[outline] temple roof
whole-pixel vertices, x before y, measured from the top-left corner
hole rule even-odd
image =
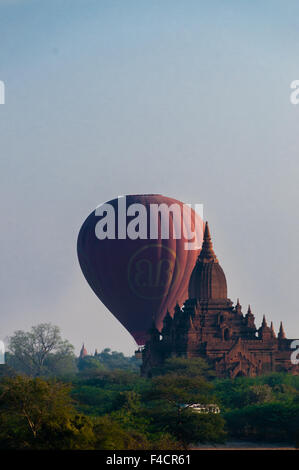
[[[208,222],[206,222],[205,225],[204,237],[202,247],[195,266],[191,275],[189,286],[189,298],[195,298],[199,300],[220,299],[227,299],[227,287],[225,275],[219,263],[213,248],[213,244],[212,244]]]
[[[80,356],[78,357],[83,358],[88,355],[88,353],[85,347],[84,342],[80,351]]]
[[[284,330],[282,322],[280,323],[280,327],[278,335],[278,339],[285,339],[286,337],[285,331]]]
[[[213,248],[213,244],[212,244],[208,222],[207,223],[206,221],[205,226],[203,241],[201,251],[198,258],[201,262],[209,262],[213,261],[218,264],[218,261]]]

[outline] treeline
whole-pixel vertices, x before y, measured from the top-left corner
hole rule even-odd
[[[93,356],[89,355],[85,356],[83,360],[77,359],[77,367],[80,372],[91,370],[103,370],[107,369],[112,370],[118,369],[123,370],[127,370],[135,372],[139,372],[140,368],[141,361],[134,356],[128,357],[120,352],[113,351],[109,348],[105,348],[101,353],[97,353]]]
[[[95,356],[88,356],[78,361],[70,344],[62,339],[58,328],[47,323],[33,328],[29,333],[17,331],[10,341],[6,365],[0,366],[2,377],[0,383],[0,449],[7,449],[166,449],[185,449],[204,442],[219,443],[231,438],[248,440],[296,443],[299,439],[299,377],[286,374],[273,374],[255,378],[217,379],[211,366],[201,359],[190,359],[174,358],[167,361],[163,367],[155,369],[151,379],[140,377],[138,361],[134,358],[127,358],[122,354],[106,349]],[[188,406],[195,403],[219,405],[220,413],[198,413]]]
[[[47,323],[32,327],[28,333],[21,330],[16,331],[13,336],[9,338],[8,351],[5,356],[7,366],[11,367],[15,371],[35,377],[72,376],[80,371],[114,369],[129,370],[139,372],[140,361],[134,357],[127,357],[121,352],[112,351],[108,348],[93,356],[88,355],[82,360],[75,356],[74,352],[74,348],[67,340],[63,340],[58,327]]]
[[[286,442],[299,444],[299,376],[283,373],[275,373],[267,375],[253,378],[244,377],[233,380],[216,380],[214,384],[216,393],[221,403],[224,418],[226,422],[226,427],[231,437],[239,439],[274,442]]]

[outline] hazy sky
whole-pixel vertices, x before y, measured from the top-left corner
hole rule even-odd
[[[135,347],[133,339],[105,308],[87,285],[77,262],[76,243],[79,228],[89,213],[100,203],[122,194],[159,193],[188,202],[204,204],[204,215],[209,221],[216,253],[227,277],[229,297],[235,302],[238,296],[245,311],[250,302],[259,327],[263,314],[278,328],[282,318],[288,337],[299,338],[298,310],[299,174],[299,106],[290,105],[290,82],[299,78],[299,1],[251,0],[243,1],[153,0],[0,0],[0,79],[6,84],[6,105],[0,105],[1,217],[0,246],[1,340],[17,329],[27,329],[40,322],[51,322],[61,327],[63,335],[79,348],[84,340],[89,351],[106,347],[132,354]]]

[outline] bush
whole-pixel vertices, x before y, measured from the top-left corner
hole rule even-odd
[[[234,410],[226,413],[224,417],[226,422],[229,433],[232,437],[243,439],[264,440],[276,442],[282,441],[287,442],[295,442],[298,436],[299,422],[299,406],[291,404],[277,403],[269,403],[261,405],[254,405],[246,407],[242,409]]]

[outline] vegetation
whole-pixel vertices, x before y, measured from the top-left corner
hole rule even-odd
[[[5,355],[7,364],[17,371],[36,377],[38,376],[67,374],[76,372],[76,362],[74,354],[74,347],[66,340],[62,340],[59,328],[48,323],[45,323],[32,327],[30,332],[25,332],[20,330],[16,331],[9,341],[9,350],[10,354]]]
[[[22,376],[17,376],[13,378],[2,379],[0,386],[0,449],[83,449],[88,448],[93,439],[91,423],[85,416],[78,414],[72,403],[69,393],[69,385],[57,382],[50,383],[41,379]]]
[[[248,378],[244,377],[233,380],[226,379],[220,380],[219,379],[214,382],[215,392],[219,399],[224,418],[226,422],[226,427],[231,437],[239,439],[274,442],[284,442],[295,443],[299,441],[299,376],[296,376],[284,373],[273,373],[267,375],[254,378]]]
[[[88,371],[93,369],[97,369],[106,370],[104,369],[114,370],[118,369],[139,372],[140,360],[136,359],[135,356],[129,357],[124,356],[124,354],[120,352],[112,351],[108,348],[106,348],[100,353],[98,353],[94,356],[87,356],[82,360],[78,361],[78,367],[80,371]]]
[[[11,337],[7,359],[7,364],[0,366],[0,449],[155,449],[159,450],[184,449],[201,442],[217,443],[229,438],[273,442],[299,443],[299,377],[281,373],[271,374],[255,378],[217,379],[209,364],[201,359],[174,358],[167,360],[163,368],[156,368],[151,379],[140,377],[137,360],[107,349],[94,356],[87,356],[79,361],[75,358],[72,345],[62,339],[58,328],[49,324],[43,324],[33,328],[29,333],[18,331]],[[189,405],[194,403],[219,405],[221,413],[200,413],[193,410]]]

